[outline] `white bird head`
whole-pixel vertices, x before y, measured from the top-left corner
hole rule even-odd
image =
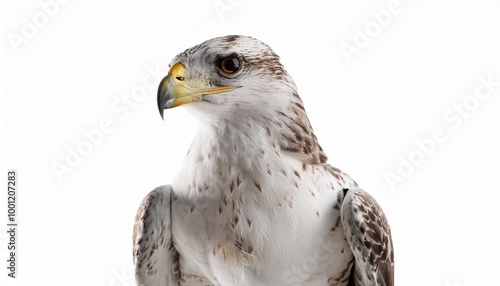
[[[164,109],[185,105],[196,114],[201,114],[216,119],[235,119],[248,116],[253,118],[264,114],[268,116],[274,112],[280,111],[284,112],[287,106],[293,103],[293,95],[297,94],[295,85],[292,80],[279,61],[279,57],[267,45],[252,37],[233,35],[211,39],[191,48],[176,56],[171,63],[171,69],[161,83],[158,92],[158,107],[162,118]]]
[[[231,35],[212,39],[188,49],[174,58],[170,65],[171,69],[161,82],[158,91],[158,108],[163,119],[164,109],[185,105],[200,121],[217,126],[230,126],[239,130],[242,123],[256,130],[266,130],[269,136],[275,138],[284,151],[295,153],[302,161],[310,163],[324,163],[327,159],[315,137],[294,83],[280,62],[279,57],[269,46],[254,38],[246,36]]]

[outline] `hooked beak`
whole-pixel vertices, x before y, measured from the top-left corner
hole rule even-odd
[[[167,75],[162,80],[158,89],[157,99],[158,107],[161,116],[163,120],[164,109],[172,108],[175,107],[193,102],[201,102],[204,95],[215,94],[225,92],[236,88],[232,86],[212,87],[207,87],[206,81],[200,80],[191,80],[189,77],[189,72],[185,65],[179,62],[170,69]]]

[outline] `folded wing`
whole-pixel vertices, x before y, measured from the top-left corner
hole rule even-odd
[[[355,263],[350,280],[349,285],[360,286],[394,286],[394,256],[392,240],[390,229],[384,213],[374,198],[364,191],[360,189],[352,189],[350,190],[345,190],[345,195],[341,210],[341,218],[347,242],[353,253],[355,258]]]
[[[133,236],[133,256],[135,268],[135,273],[137,285],[144,286],[160,285],[179,286],[179,256],[173,244],[171,229],[171,209],[172,191],[170,185],[166,185],[157,188],[152,191],[143,199],[136,215]]]

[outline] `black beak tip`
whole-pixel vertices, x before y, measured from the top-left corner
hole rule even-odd
[[[161,97],[163,96],[159,93],[158,96],[158,108],[160,115],[162,119],[163,121],[164,119],[164,105],[163,101]]]
[[[163,110],[160,110],[160,114],[163,121],[164,119],[164,114]]]
[[[162,80],[159,86],[157,94],[157,103],[159,111],[159,112],[162,118],[163,121],[164,119],[164,111],[167,100],[165,93],[166,85],[167,79],[168,81],[168,76],[165,76]]]

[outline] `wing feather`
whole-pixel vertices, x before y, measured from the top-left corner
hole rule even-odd
[[[143,286],[160,285],[179,285],[179,256],[173,244],[171,229],[171,201],[172,191],[169,185],[157,187],[145,197],[141,203],[136,216],[133,234],[133,256],[135,268],[135,273],[137,285]]]
[[[360,189],[351,189],[346,192],[341,209],[341,217],[344,230],[348,244],[354,254],[355,260],[355,264],[349,285],[360,286],[394,286],[394,253],[390,228],[384,213],[374,198],[364,191]]]

